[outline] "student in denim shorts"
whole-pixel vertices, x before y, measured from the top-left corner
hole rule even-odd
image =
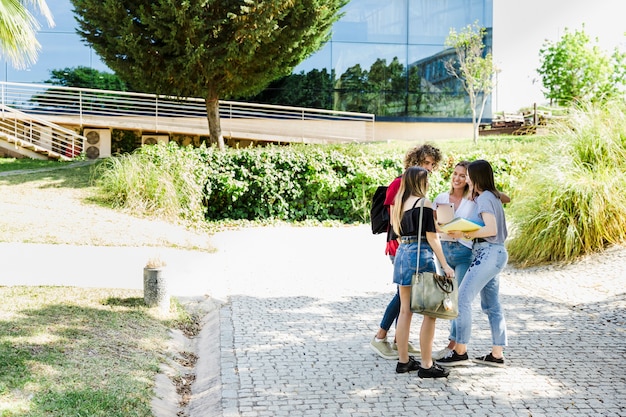
[[[446,262],[436,229],[431,202],[425,198],[428,187],[428,171],[420,167],[409,167],[403,175],[391,212],[391,223],[395,233],[399,236],[400,244],[395,255],[393,281],[399,286],[400,310],[396,331],[396,340],[399,358],[396,367],[396,373],[404,373],[417,370],[419,378],[439,378],[448,376],[448,371],[434,363],[431,357],[436,318],[424,315],[420,332],[421,364],[413,356],[409,356],[408,345],[411,321],[413,313],[410,308],[411,284],[417,265],[417,256],[420,256],[420,272],[428,271],[435,272],[434,253],[447,277],[454,277],[454,271]],[[421,228],[420,254],[417,253],[418,241],[418,233]],[[422,221],[420,226],[420,216]]]

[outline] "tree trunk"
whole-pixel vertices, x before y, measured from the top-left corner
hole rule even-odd
[[[477,118],[476,110],[473,106],[472,110],[472,114],[473,134],[473,143],[477,145],[478,140],[479,128],[479,126]]]
[[[484,112],[485,107],[487,99],[487,94],[483,92],[480,111],[478,115],[477,120],[474,127],[474,143],[477,143],[479,135],[480,135],[480,126]]]
[[[219,101],[217,97],[207,97],[205,100],[205,107],[206,107],[210,136],[211,143],[217,143],[220,150],[223,151],[225,150],[225,144],[221,129],[221,124],[219,114]]]

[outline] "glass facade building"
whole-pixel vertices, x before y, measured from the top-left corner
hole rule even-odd
[[[493,0],[351,0],[345,8],[343,17],[334,25],[332,39],[320,50],[295,69],[294,74],[324,73],[331,78],[332,91],[320,92],[329,95],[326,106],[338,110],[355,111],[373,113],[380,119],[411,121],[445,119],[466,120],[471,117],[467,96],[458,80],[446,72],[444,61],[455,58],[455,51],[444,45],[452,27],[458,32],[474,22],[488,29],[485,40],[486,50],[490,51],[492,46]],[[490,99],[487,104],[484,117],[491,117]]]
[[[239,97],[234,99],[297,106],[374,113],[378,120],[401,121],[470,121],[471,117],[467,96],[459,82],[445,71],[444,61],[455,58],[454,51],[444,45],[451,28],[458,31],[475,22],[488,29],[484,43],[490,51],[492,44],[493,0],[351,0],[343,9],[344,15],[333,27],[331,40],[319,51],[295,68],[291,80],[276,82],[256,97]],[[76,24],[69,0],[49,0],[49,5],[55,18],[56,27],[43,29],[38,37],[43,47],[38,62],[27,70],[16,70],[5,61],[0,76],[5,81],[40,83],[50,78],[50,70],[82,66],[110,72],[89,46],[84,44],[75,31]],[[483,119],[491,118],[491,100],[488,100]]]

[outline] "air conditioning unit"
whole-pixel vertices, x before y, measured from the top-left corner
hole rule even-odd
[[[142,136],[142,146],[145,145],[157,145],[155,144],[163,145],[167,145],[169,141],[169,135],[146,134],[145,134],[143,135]]]
[[[86,139],[83,145],[83,150],[88,159],[94,159],[103,158],[111,156],[111,131],[108,129],[100,129],[84,128],[83,135]]]

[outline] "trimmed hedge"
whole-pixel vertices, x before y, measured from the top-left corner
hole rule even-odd
[[[402,171],[401,158],[392,158],[387,155],[368,155],[363,146],[358,145],[342,147],[296,145],[287,147],[272,146],[260,148],[232,149],[222,152],[213,148],[202,148],[198,150],[209,169],[205,190],[206,216],[210,220],[233,219],[257,220],[262,219],[277,219],[289,221],[318,220],[336,220],[348,223],[369,221],[369,202],[377,185],[387,184]]]
[[[180,146],[170,141],[169,146],[151,146],[138,149],[135,153],[112,158],[102,165],[97,176],[99,184],[113,205],[160,214],[169,213],[186,220],[206,219],[212,221],[229,220],[336,221],[347,223],[369,223],[370,202],[376,187],[388,184],[403,171],[404,154],[411,146],[393,147],[376,144],[270,146],[220,151],[215,148]],[[475,159],[482,156],[476,151],[468,156],[449,151],[441,167],[430,176],[430,198],[449,188],[449,180],[455,164],[462,159]],[[503,155],[497,154],[491,159],[499,181],[498,186],[507,192],[510,183],[523,164],[513,164]]]

